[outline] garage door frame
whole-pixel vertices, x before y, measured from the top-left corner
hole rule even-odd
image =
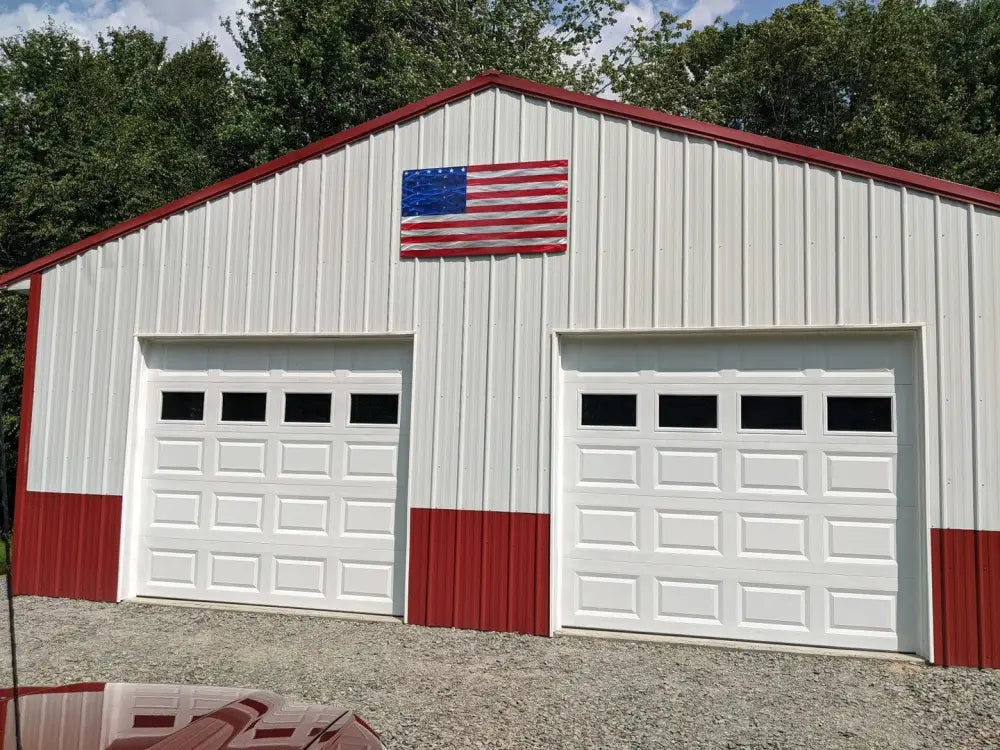
[[[138,598],[141,526],[138,501],[142,496],[144,439],[147,427],[144,416],[147,412],[149,368],[148,361],[150,350],[157,345],[193,343],[206,344],[258,343],[264,346],[286,343],[322,343],[346,345],[364,343],[394,344],[406,348],[410,356],[409,378],[410,382],[409,414],[405,420],[412,435],[412,393],[414,332],[386,334],[261,334],[239,335],[199,334],[141,334],[134,336],[127,421],[125,468],[122,503],[117,597],[119,601]],[[405,546],[401,563],[403,567],[403,620],[407,617],[410,545],[409,480],[414,454],[410,446],[404,459],[402,475],[397,478],[397,491],[403,499]]]
[[[924,324],[900,326],[851,325],[847,326],[794,326],[663,329],[622,329],[554,330],[551,337],[550,406],[549,414],[550,496],[550,635],[563,628],[561,606],[563,592],[562,508],[564,457],[563,412],[566,381],[562,353],[563,343],[568,340],[595,343],[627,340],[660,341],[665,345],[683,339],[720,340],[746,339],[755,337],[792,340],[807,337],[832,337],[847,339],[870,335],[891,336],[907,341],[913,354],[916,413],[914,417],[914,465],[917,471],[915,504],[917,508],[916,528],[922,539],[916,546],[917,614],[919,618],[916,628],[917,655],[933,661],[933,615],[930,562],[930,502],[939,502],[939,488],[930,486],[929,479],[927,446],[936,445],[937,437],[926,415],[929,409],[928,361],[927,330]]]

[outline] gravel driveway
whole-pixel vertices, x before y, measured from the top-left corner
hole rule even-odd
[[[40,684],[95,680],[210,684],[271,689],[286,696],[353,707],[378,729],[389,748],[693,748],[1000,747],[1000,672],[930,668],[914,663],[562,636],[551,639],[312,617],[207,610],[128,603],[116,605],[21,596],[16,601],[22,683]],[[5,652],[0,681],[9,685],[9,669]]]

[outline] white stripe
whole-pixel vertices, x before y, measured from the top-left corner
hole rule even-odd
[[[473,226],[458,228],[447,228],[413,229],[403,230],[402,238],[441,235],[481,234],[499,232],[521,232],[567,230],[567,223],[549,224],[513,225],[499,223],[486,226]]]
[[[568,202],[568,194],[551,195],[528,196],[513,198],[488,198],[467,200],[466,205],[474,207],[481,206],[498,206],[502,205],[511,208],[517,206],[526,204],[556,202]]]
[[[530,182],[508,183],[485,185],[469,185],[467,188],[467,193],[482,193],[513,190],[549,190],[568,189],[568,181],[553,181],[549,182]]]
[[[564,166],[562,167],[530,168],[531,169],[518,168],[496,169],[489,168],[482,171],[467,172],[467,179],[503,177],[513,177],[555,174],[559,174],[568,175],[568,167]]]
[[[567,209],[561,208],[559,209],[539,209],[513,212],[507,211],[449,214],[413,216],[401,218],[401,224],[413,224],[429,222],[445,222],[471,220],[500,220],[515,217],[567,217]],[[508,199],[505,203],[512,203]]]
[[[404,245],[403,249],[425,251],[433,249],[451,249],[462,248],[518,246],[555,245],[566,244],[566,237],[554,238],[514,239],[505,239],[474,241],[462,241],[444,242],[422,245]]]

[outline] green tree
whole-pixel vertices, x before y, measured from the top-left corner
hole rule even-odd
[[[250,161],[261,161],[315,141],[490,69],[573,88],[591,91],[599,85],[598,67],[587,55],[623,6],[619,0],[384,0],[374,3],[363,0],[251,0],[249,8],[224,24],[246,60],[239,84],[246,106],[243,137],[257,144]]]
[[[654,28],[637,28],[604,60],[604,70],[617,94],[627,101],[812,146],[824,148],[994,190],[1000,187],[1000,143],[998,139],[1000,50],[1000,0],[946,0],[931,5],[917,0],[840,0],[830,5],[807,0],[777,10],[768,18],[752,24],[726,24],[721,22],[692,33],[667,13]]]
[[[0,40],[0,272],[13,268],[224,177],[243,159],[233,137],[237,106],[227,62],[211,39],[201,39],[171,56],[166,53],[165,42],[137,29],[111,30],[91,45],[51,23],[45,27]],[[25,311],[23,299],[4,294],[0,304],[0,385],[6,411],[2,427],[8,449],[8,479],[12,488],[20,397]]]

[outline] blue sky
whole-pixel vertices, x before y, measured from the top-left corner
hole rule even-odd
[[[219,25],[219,18],[231,15],[243,5],[246,0],[33,0],[27,3],[16,0],[0,0],[0,37],[43,24],[48,16],[90,38],[110,26],[135,25],[167,38],[171,48],[179,47],[203,34],[215,35],[225,53],[234,63],[239,64],[238,53]],[[610,47],[618,42],[636,18],[651,24],[662,8],[691,20],[696,28],[710,23],[714,17],[721,16],[731,22],[754,20],[768,15],[777,7],[788,3],[772,0],[628,0],[628,6],[616,27],[607,34],[602,47]]]

